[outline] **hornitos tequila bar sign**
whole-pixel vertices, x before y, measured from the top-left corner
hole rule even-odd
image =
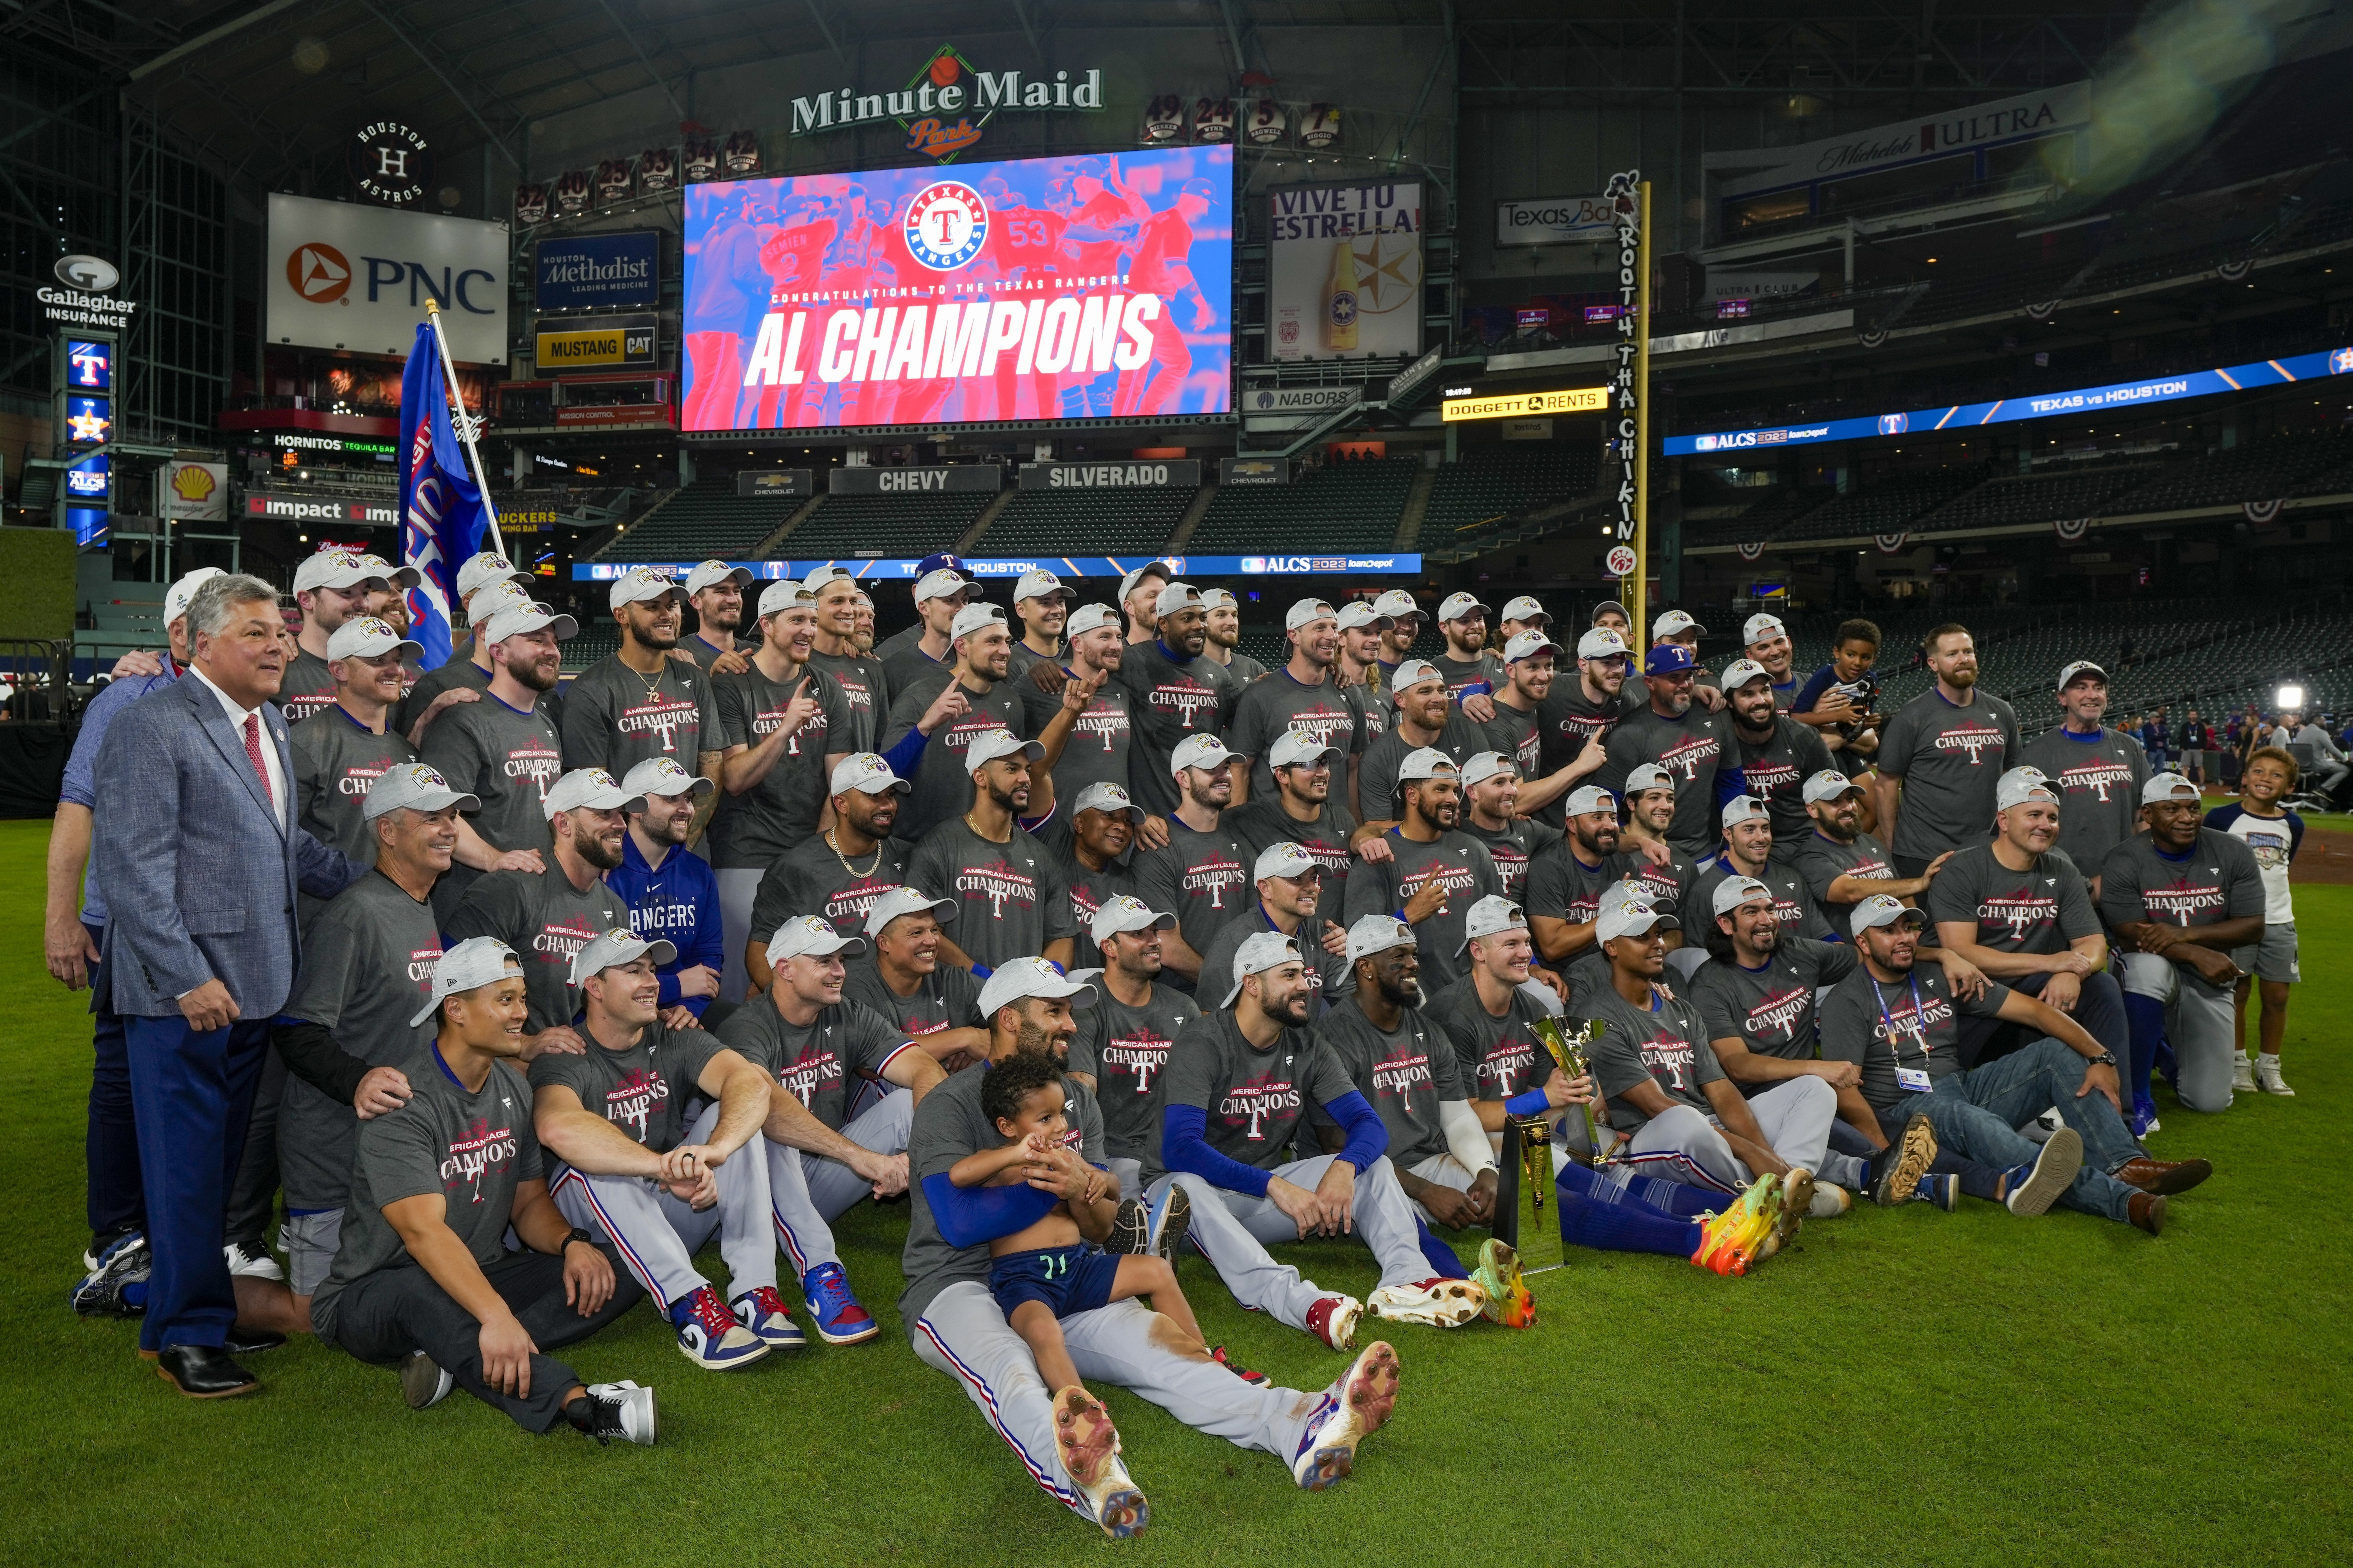
[[[906,149],[946,163],[981,141],[985,126],[999,112],[1099,111],[1104,107],[1102,69],[1030,74],[1017,69],[991,72],[976,68],[954,45],[942,45],[900,90],[870,93],[850,87],[793,100],[790,132],[795,136],[893,122],[908,133]]]

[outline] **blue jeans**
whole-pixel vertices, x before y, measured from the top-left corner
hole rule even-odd
[[[1959,1155],[1940,1143],[1936,1156],[1928,1168],[1931,1173],[1957,1175],[1961,1192],[1969,1196],[1997,1202],[2001,1170]],[[1869,1161],[1879,1153],[1862,1134],[1841,1120],[1832,1121],[1828,1142],[1832,1151]],[[1892,1144],[1900,1142],[1910,1113],[1900,1106],[1896,1111],[1879,1112],[1882,1135]]]
[[[144,1226],[145,1215],[124,1021],[111,1008],[109,987],[100,963],[93,961],[87,966],[92,998],[94,1058],[86,1126],[86,1212],[92,1236]],[[102,946],[104,927],[84,923],[93,946]]]
[[[124,1018],[153,1260],[147,1310],[141,1326],[141,1348],[156,1352],[175,1344],[219,1347],[237,1315],[233,1287],[224,1253],[227,1196],[239,1164],[254,1094],[269,1044],[269,1018],[242,1019],[218,1029],[197,1033],[183,1017],[134,1016]]]
[[[2079,977],[2079,998],[2071,1016],[2122,1063],[2130,1061],[2131,1035],[2121,986],[2116,975],[2105,970]],[[2031,1029],[1989,1016],[1970,1016],[1958,1019],[1957,1047],[1964,1068],[1978,1066],[2011,1053],[2005,1047],[2010,1042],[2034,1037]],[[2042,973],[2015,977],[2000,982],[2012,990],[2040,999],[2052,975]]]
[[[1883,1120],[1900,1122],[1915,1111],[1928,1114],[1941,1146],[1959,1155],[2003,1169],[2031,1163],[2042,1148],[2015,1130],[2017,1125],[2053,1107],[2084,1141],[2084,1164],[2061,1203],[2079,1210],[2126,1223],[2134,1189],[2109,1174],[2142,1152],[2104,1095],[2075,1096],[2087,1064],[2073,1051],[2047,1037],[1996,1062],[1939,1079],[1933,1093],[1908,1095],[1883,1112]]]

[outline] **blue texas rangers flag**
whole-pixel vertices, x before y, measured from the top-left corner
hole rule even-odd
[[[429,670],[448,661],[453,647],[452,625],[458,568],[483,548],[482,540],[491,522],[489,504],[474,482],[464,448],[453,426],[439,351],[430,321],[421,323],[404,372],[400,415],[402,552],[404,563],[419,572],[419,584],[408,592],[411,626],[408,635],[422,647],[421,664]]]

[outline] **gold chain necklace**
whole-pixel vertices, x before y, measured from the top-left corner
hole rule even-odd
[[[846,872],[856,878],[871,878],[879,867],[879,862],[887,846],[886,842],[878,840],[873,858],[869,867],[862,871],[856,868],[839,846],[835,829],[827,829],[823,837]]]

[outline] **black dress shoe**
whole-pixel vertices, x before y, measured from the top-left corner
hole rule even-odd
[[[288,1341],[284,1334],[264,1330],[250,1330],[233,1325],[227,1332],[223,1351],[232,1357],[256,1353],[282,1347]]]
[[[221,1348],[176,1343],[163,1350],[157,1359],[159,1373],[185,1395],[195,1398],[223,1398],[251,1393],[260,1386],[258,1380]]]

